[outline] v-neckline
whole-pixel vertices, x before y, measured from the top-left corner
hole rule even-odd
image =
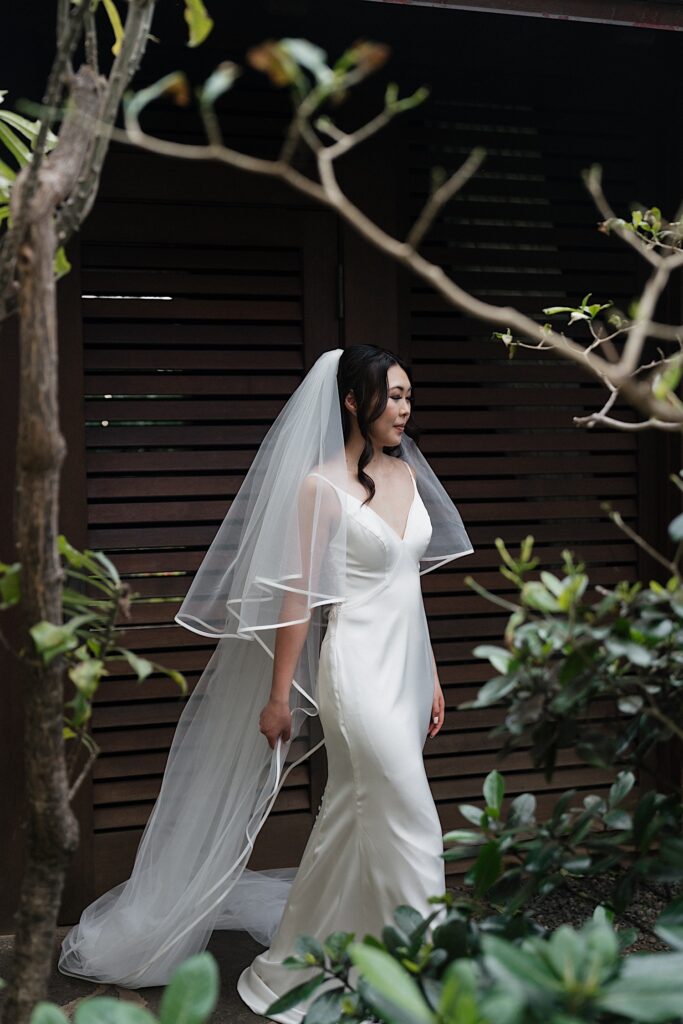
[[[405,521],[402,536],[377,512],[369,504],[364,504],[360,498],[344,489],[344,492],[359,503],[361,509],[366,509],[372,513],[394,536],[399,543],[403,544],[405,540],[411,515],[414,507],[417,495],[417,489],[415,481],[411,474],[411,478],[413,485],[413,498],[409,507]]]

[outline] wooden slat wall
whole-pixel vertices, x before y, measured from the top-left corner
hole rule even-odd
[[[338,343],[335,315],[336,247],[334,222],[325,212],[235,205],[235,182],[210,173],[190,181],[187,173],[159,176],[160,163],[118,150],[111,155],[99,199],[83,233],[81,265],[89,546],[107,551],[138,594],[123,639],[130,648],[184,672],[192,690],[213,648],[212,642],[175,625],[172,618],[268,427],[319,351]],[[139,838],[159,789],[170,742],[184,703],[175,685],[158,676],[138,685],[131,675],[108,678],[98,693],[92,722],[94,738],[102,750],[93,771],[94,893],[99,893],[127,876]],[[290,775],[256,847],[253,864],[297,863],[320,795],[308,761]],[[189,135],[182,118],[170,120],[160,116],[155,130],[179,138]],[[280,128],[263,116],[264,139]]]
[[[536,538],[536,552],[547,567],[559,568],[562,548],[569,547],[590,564],[593,583],[608,585],[636,575],[637,549],[608,520],[599,505],[610,499],[630,523],[636,522],[637,440],[634,434],[575,428],[571,417],[600,408],[606,394],[574,365],[521,349],[511,362],[502,343],[491,338],[494,329],[451,309],[429,288],[412,277],[404,288],[406,336],[403,348],[413,365],[417,421],[423,430],[421,446],[460,509],[476,553],[425,578],[424,587],[431,632],[449,710],[446,729],[426,747],[428,771],[445,830],[463,824],[456,803],[480,798],[483,777],[496,765],[504,772],[510,794],[529,790],[541,795],[541,808],[565,788],[595,789],[605,775],[583,764],[572,751],[563,752],[551,784],[532,769],[524,749],[499,764],[489,730],[500,718],[501,710],[456,711],[494,673],[488,664],[472,657],[477,642],[500,643],[507,616],[464,585],[468,573],[497,593],[511,595],[513,588],[498,572],[497,535],[514,549],[529,532]],[[434,90],[439,98],[410,118],[403,232],[426,200],[432,165],[454,171],[474,145],[485,145],[489,154],[480,172],[449,205],[421,249],[474,295],[496,304],[512,304],[544,323],[543,306],[576,304],[590,288],[599,302],[611,297],[624,310],[636,289],[636,262],[628,251],[595,230],[596,216],[578,175],[581,168],[601,159],[610,184],[610,200],[622,209],[636,194],[629,118],[613,106],[595,115],[601,134],[586,129],[585,109],[548,86],[516,96],[505,89],[505,102],[488,97],[478,80],[476,97],[462,79]]]

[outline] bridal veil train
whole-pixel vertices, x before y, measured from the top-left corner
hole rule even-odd
[[[341,348],[321,355],[271,426],[175,618],[185,627],[219,642],[183,711],[172,744],[159,795],[141,840],[130,878],[93,902],[64,939],[59,964],[61,972],[133,988],[165,984],[182,960],[203,949],[215,928],[244,928],[267,946],[278,927],[293,872],[255,872],[245,869],[256,838],[289,771],[319,747],[310,747],[295,761],[290,748],[307,717],[317,715],[321,644],[331,609],[350,606],[356,595],[349,591],[348,560],[354,558],[353,521],[359,500],[349,494],[337,380]],[[398,453],[413,471],[422,522],[415,521],[415,556],[422,574],[473,550],[456,507],[411,439],[404,436]],[[287,744],[279,739],[273,752],[259,730],[259,712],[269,699],[276,629],[311,619],[292,685],[292,734]]]

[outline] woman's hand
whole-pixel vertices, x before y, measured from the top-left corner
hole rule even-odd
[[[445,715],[445,705],[444,698],[441,686],[437,679],[435,684],[432,708],[432,715],[428,735],[431,739],[438,734],[443,724]]]
[[[270,748],[274,750],[277,740],[280,735],[285,743],[290,739],[291,731],[291,713],[288,700],[280,700],[271,698],[268,703],[261,711],[259,722],[259,728],[262,734],[267,738]]]

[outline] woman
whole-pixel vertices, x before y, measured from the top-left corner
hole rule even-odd
[[[131,878],[94,902],[64,941],[59,968],[65,973],[135,987],[165,983],[184,958],[204,948],[214,928],[245,928],[270,948],[241,976],[239,990],[247,1003],[260,1012],[292,984],[292,975],[279,965],[301,931],[323,936],[334,930],[377,931],[401,901],[426,909],[426,896],[443,890],[440,826],[426,781],[421,751],[427,733],[435,735],[443,722],[443,707],[419,587],[419,574],[472,550],[456,508],[407,434],[411,392],[409,376],[396,357],[371,345],[323,353],[271,427],[176,617],[183,626],[220,641],[178,724],[157,802],[141,840]],[[328,750],[329,779],[322,805],[293,888],[281,873],[244,871],[255,840],[288,772],[318,746],[284,768],[293,742],[307,716],[320,714]]]
[[[342,491],[329,480],[330,515],[339,501],[351,499],[347,525],[347,599],[332,606],[321,653],[317,697],[327,752],[328,778],[323,800],[273,944],[241,975],[237,990],[250,1008],[263,1015],[273,1001],[302,980],[281,965],[302,933],[322,939],[334,931],[379,934],[398,904],[408,903],[427,915],[429,896],[445,891],[441,828],[424,769],[422,750],[426,737],[436,737],[444,721],[444,700],[429,639],[419,580],[419,561],[429,544],[432,525],[416,486],[414,472],[401,457],[401,444],[411,413],[412,386],[405,368],[392,354],[367,346],[356,346],[340,356],[338,375],[347,475]],[[271,746],[291,733],[289,698],[291,681],[309,622],[278,632],[270,698],[260,717],[260,728]],[[288,1023],[303,1019],[305,1005],[274,1018]],[[326,480],[324,465],[311,474]]]

